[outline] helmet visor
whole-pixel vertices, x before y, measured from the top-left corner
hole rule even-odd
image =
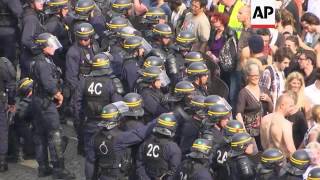
[[[125,102],[121,101],[116,102],[112,103],[115,107],[116,106],[120,114],[123,114],[129,111],[129,107],[127,106]]]
[[[48,38],[47,42],[47,46],[53,48],[55,50],[62,48],[62,46],[58,39],[57,40],[56,36],[50,36],[52,37]]]

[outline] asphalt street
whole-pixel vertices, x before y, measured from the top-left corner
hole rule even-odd
[[[78,155],[77,154],[77,140],[73,128],[70,124],[68,125],[62,125],[64,134],[68,136],[69,138],[69,143],[67,149],[65,153],[65,161],[67,169],[68,169],[76,174],[76,180],[85,180],[84,171],[84,158]],[[9,166],[9,171],[4,173],[0,173],[0,180],[52,180],[51,176],[50,176],[43,178],[38,178],[37,175],[37,165],[36,161],[32,160],[25,160],[27,161],[22,161],[15,164],[16,163],[10,163]]]

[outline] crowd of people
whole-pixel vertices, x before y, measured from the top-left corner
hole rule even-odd
[[[250,1],[240,0],[66,0],[0,0],[0,172],[8,171],[8,162],[17,162],[22,159],[35,159],[38,164],[38,177],[51,176],[55,179],[75,179],[76,175],[65,167],[65,152],[69,140],[62,127],[69,121],[73,124],[78,139],[77,154],[85,158],[84,173],[87,180],[107,179],[176,180],[214,180],[263,180],[320,179],[320,17],[319,0],[276,0],[275,27],[259,29],[251,27],[251,12]]]

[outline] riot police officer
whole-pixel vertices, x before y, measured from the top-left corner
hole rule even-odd
[[[188,31],[180,31],[178,35],[176,36],[174,44],[173,44],[169,46],[171,50],[170,49],[171,54],[173,54],[176,60],[176,65],[180,72],[179,73],[179,80],[182,80],[185,74],[183,73],[188,66],[185,62],[185,57],[187,54],[187,53],[191,51],[192,45],[195,40],[195,37],[193,33]],[[192,59],[195,59],[197,57],[192,57]],[[200,56],[202,57],[201,53]]]
[[[121,16],[126,18],[130,18],[129,11],[132,7],[132,1],[130,0],[115,0],[111,5],[111,11],[108,12],[106,18],[107,16],[107,20],[117,16]]]
[[[320,168],[318,167],[314,168],[308,173],[308,176],[306,180],[308,180],[319,179],[320,177]]]
[[[93,37],[95,32],[91,24],[87,23],[80,23],[75,30],[75,35],[77,39],[74,43],[69,49],[66,55],[66,75],[65,79],[67,84],[66,85],[67,89],[71,92],[67,93],[72,97],[65,97],[70,101],[70,105],[74,108],[75,102],[74,96],[76,89],[79,85],[80,79],[82,79],[84,75],[90,74],[91,63],[95,53],[93,43]]]
[[[195,180],[199,179],[204,180],[213,180],[213,178],[210,172],[210,159],[212,151],[212,142],[206,139],[196,139],[193,143],[191,149],[191,153],[187,155],[187,159],[182,162],[181,165],[181,169],[177,174],[177,178],[175,179],[184,180]]]
[[[153,40],[152,39],[152,30],[154,26],[158,24],[162,24],[167,22],[165,13],[162,8],[156,7],[150,7],[146,13],[145,16],[145,18],[141,18],[139,24],[136,28],[142,32],[143,36],[144,37],[149,41]]]
[[[225,105],[228,110],[231,111],[232,109],[232,108],[226,100],[218,95],[211,95],[207,96],[204,103],[206,107],[207,108],[215,104],[220,104]]]
[[[81,137],[79,140],[84,140],[78,144],[80,149],[83,142],[84,144],[84,148],[85,154],[87,159],[89,145],[88,144],[93,135],[99,130],[97,124],[101,121],[100,114],[103,107],[109,103],[118,101],[122,99],[121,94],[123,94],[123,87],[119,79],[112,76],[112,70],[110,67],[110,63],[109,58],[106,53],[100,53],[95,55],[92,61],[91,67],[91,71],[85,78],[80,81],[80,87],[78,88],[80,92],[75,93],[79,95],[77,108],[79,108],[76,113],[76,120],[80,122],[80,125],[77,129],[78,136]]]
[[[65,67],[65,53],[66,55],[68,48],[72,45],[71,32],[69,27],[66,23],[65,19],[67,15],[68,11],[68,1],[64,0],[51,0],[45,5],[47,5],[47,9],[45,11],[46,14],[49,15],[44,25],[47,31],[48,32],[56,36],[61,43],[63,47],[60,52],[55,54],[53,58],[56,65],[60,67],[62,71],[64,77]]]
[[[33,65],[32,76],[34,80],[34,89],[32,99],[32,106],[34,114],[35,136],[34,139],[36,146],[36,159],[39,165],[38,169],[39,171],[38,177],[46,176],[51,174],[51,169],[49,166],[47,149],[49,146],[53,169],[52,174],[54,179],[75,179],[74,175],[65,169],[64,162],[64,144],[60,128],[59,116],[57,108],[61,106],[63,99],[59,85],[61,72],[58,69],[53,62],[52,57],[57,49],[62,47],[60,43],[55,36],[49,33],[42,33],[35,38],[35,43],[42,52],[37,56],[35,58],[35,64]]]
[[[185,110],[185,108],[190,101],[195,89],[192,83],[188,81],[180,81],[175,85],[174,92],[175,101],[178,101],[176,102],[175,102],[172,108],[175,115],[177,117],[178,125],[177,131],[175,139],[176,142],[180,142],[180,138],[182,138],[181,131],[182,130],[181,128],[184,124],[186,122],[191,121],[192,117],[190,113],[189,115]]]
[[[166,24],[158,24],[154,26],[152,30],[153,34],[153,41],[152,45],[154,49],[152,50],[151,51],[148,55],[153,55],[158,56],[163,59],[164,59],[165,63],[165,68],[168,75],[171,81],[171,87],[174,87],[175,85],[178,81],[178,70],[176,56],[175,58],[174,52],[170,47],[172,35],[172,31],[170,26]]]
[[[43,10],[44,1],[42,0],[28,0],[28,5],[24,10],[22,17],[23,17],[22,21],[22,25],[21,44],[22,45],[21,50],[20,63],[21,73],[21,77],[26,77],[30,75],[30,71],[31,63],[33,59],[34,56],[38,54],[36,46],[34,43],[34,37],[45,31],[45,29],[43,26],[43,20],[39,18],[41,13]]]
[[[7,58],[15,64],[17,64],[16,59],[16,47],[18,40],[18,36],[19,32],[18,25],[22,16],[23,11],[22,6],[20,1],[16,0],[11,1],[9,0],[1,0],[0,3],[0,42],[2,42],[0,45],[0,57],[5,57]]]
[[[266,150],[262,153],[260,162],[257,168],[257,175],[256,179],[259,180],[275,180],[279,179],[279,174],[285,159],[283,153],[278,149],[271,148]]]
[[[279,179],[284,180],[295,180],[302,179],[303,177],[303,175],[310,164],[310,157],[308,153],[307,153],[305,149],[301,149],[296,151],[290,156],[289,160],[284,167],[285,173],[282,175],[281,175]]]
[[[123,137],[124,132],[119,128],[121,120],[124,114],[122,114],[128,111],[128,107],[124,102],[120,101],[104,106],[102,109],[100,117],[102,121],[97,125],[102,128],[93,137],[89,144],[90,144],[88,151],[88,158],[86,162],[86,168],[85,172],[86,176],[86,179],[95,179],[95,176],[98,176],[97,179],[124,179],[128,174],[132,161],[131,156],[131,152],[129,148],[119,149],[121,150],[116,149],[116,145],[120,142]],[[132,138],[129,138],[129,142]]]
[[[142,143],[141,147],[140,145],[137,161],[137,172],[139,179],[147,180],[148,179],[174,179],[174,176],[180,164],[181,158],[181,152],[178,146],[173,140],[175,133],[177,125],[176,119],[174,115],[167,113],[162,113],[157,119],[157,123],[153,130],[153,134]]]
[[[208,84],[209,71],[206,65],[202,62],[193,62],[187,67],[187,71],[188,79],[192,82],[196,89],[197,94],[198,94],[205,96],[209,96],[208,91],[207,82]]]
[[[118,47],[121,42],[119,42],[119,40],[121,36],[119,32],[122,28],[130,26],[129,25],[129,20],[123,17],[117,16],[118,17],[113,17],[106,25],[105,38],[102,40],[101,47],[103,50],[110,51],[110,53],[114,53],[114,50],[118,49]],[[124,41],[124,40],[125,39],[121,40]]]
[[[231,148],[230,154],[230,158],[228,158],[227,163],[230,169],[230,173],[226,175],[228,180],[254,180],[255,178],[255,166],[253,162],[249,159],[248,155],[252,154],[253,153],[253,149],[252,138],[248,133],[237,133],[232,136],[230,144]]]
[[[144,104],[145,113],[145,117],[147,121],[153,120],[155,118],[161,114],[169,111],[170,106],[169,108],[168,102],[165,97],[161,90],[161,81],[159,76],[161,72],[161,70],[159,67],[155,67],[151,66],[144,69],[141,70],[142,78],[137,80],[137,92],[142,96]]]
[[[22,78],[18,83],[17,87],[16,106],[16,112],[13,114],[9,114],[8,119],[9,117],[9,125],[10,123],[9,132],[9,152],[8,154],[10,159],[16,162],[21,158],[26,159],[34,158],[35,154],[34,147],[32,127],[32,124],[31,124],[33,116],[31,104],[32,96],[33,80],[29,78]],[[20,149],[23,151],[23,157],[19,157]]]
[[[139,76],[138,71],[140,67],[143,62],[144,50],[141,45],[142,45],[142,38],[136,36],[125,39],[123,46],[124,50],[127,52],[127,56],[124,57],[124,61],[122,67],[122,76],[121,78],[124,83],[124,86],[126,90],[126,92],[133,92],[134,86]]]
[[[184,56],[183,64],[179,66],[179,78],[182,79],[187,79],[187,68],[191,63],[196,62],[203,62],[204,60],[202,54],[198,52],[193,51],[186,53]]]
[[[230,144],[232,136],[237,133],[246,132],[242,123],[236,120],[230,120],[223,129],[224,141],[223,141],[219,144],[214,145],[213,150],[213,159],[212,168],[215,174],[215,178],[219,180],[223,180],[224,179],[226,174],[228,174],[228,167],[226,162],[228,158],[228,154],[231,149]]]
[[[12,64],[8,59],[4,57],[0,57],[0,172],[3,172],[8,170],[8,166],[6,161],[6,157],[8,149],[8,122],[6,114],[7,111],[12,112],[14,112],[15,108],[15,99],[14,101],[15,95],[15,90],[16,86],[15,82],[16,78],[16,73],[14,68]]]
[[[74,12],[69,14],[71,14],[72,15],[74,19],[72,21],[70,27],[71,25],[72,32],[74,32],[79,24],[86,22],[91,24],[96,34],[93,39],[99,40],[99,43],[104,37],[104,33],[106,29],[105,25],[107,21],[106,20],[104,16],[102,15],[101,11],[97,6],[93,0],[78,0],[75,5]]]
[[[205,97],[200,95],[192,95],[191,99],[186,108],[184,109],[190,117],[190,119],[186,119],[188,120],[182,125],[181,130],[179,146],[181,149],[183,155],[185,155],[190,152],[190,146],[191,148],[193,142],[198,136],[201,126],[202,122],[205,117],[204,104]]]
[[[225,105],[219,104],[215,104],[210,106],[209,107],[207,113],[208,118],[206,118],[203,122],[200,132],[200,136],[206,131],[210,131],[213,135],[214,137],[213,142],[214,140],[213,144],[218,144],[222,143],[224,139],[223,132],[223,128],[225,128],[230,117],[230,113],[231,114],[229,110]]]
[[[134,129],[138,129],[139,127],[143,126],[145,122],[143,118],[144,112],[143,105],[143,101],[142,96],[136,93],[127,93],[123,98],[123,100],[129,108],[129,111],[126,113],[125,114],[126,117],[122,128],[127,131],[130,130]]]

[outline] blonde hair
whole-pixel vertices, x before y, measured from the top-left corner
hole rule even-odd
[[[300,81],[301,85],[299,92],[297,94],[297,98],[296,105],[301,108],[302,107],[304,107],[304,99],[305,101],[304,94],[304,88],[305,86],[304,79],[301,73],[297,72],[293,72],[289,74],[285,83],[285,91],[290,91],[291,89],[290,85],[291,81],[295,80],[293,79],[298,79],[296,80]]]
[[[312,117],[313,121],[317,122],[315,123],[320,123],[320,105],[315,105],[312,109]]]

